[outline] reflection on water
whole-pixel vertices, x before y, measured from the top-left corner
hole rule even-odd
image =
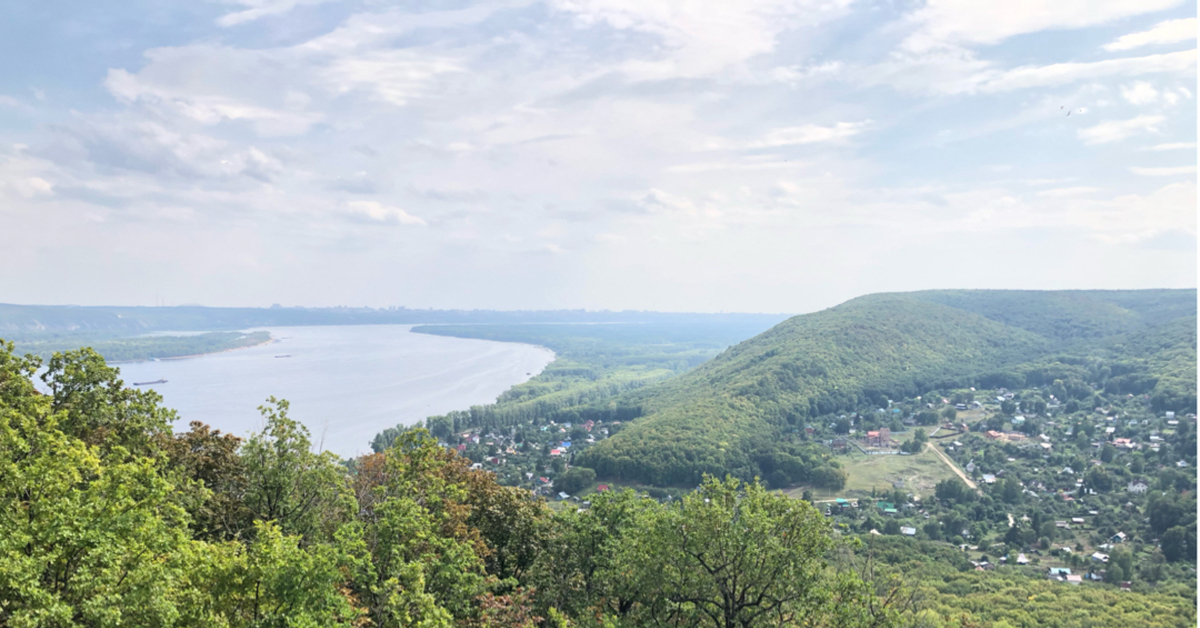
[[[291,401],[291,416],[309,426],[314,442],[343,457],[370,452],[369,442],[380,430],[400,424],[412,424],[428,416],[491,402],[506,389],[537,374],[554,356],[548,349],[526,345],[454,338],[411,333],[409,325],[333,326],[266,328],[279,342],[195,358],[119,364],[125,383],[164,380],[168,383],[148,386],[163,395],[166,405],[179,411],[177,430],[186,429],[188,421],[199,420],[221,430],[241,436],[262,426],[257,408],[271,395]]]

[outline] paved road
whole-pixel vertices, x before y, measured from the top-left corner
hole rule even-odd
[[[960,469],[954,463],[946,454],[936,447],[931,442],[927,442],[926,445],[948,465],[967,485],[978,493],[982,494],[976,483],[973,481]]]

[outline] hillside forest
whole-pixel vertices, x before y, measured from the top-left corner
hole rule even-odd
[[[242,440],[193,421],[185,432],[154,391],[127,388],[101,354],[89,349],[20,355],[11,343],[0,343],[0,626],[912,626],[921,628],[1196,626],[1196,292],[939,292],[873,295],[786,321],[742,343],[727,328],[639,324],[436,325],[417,331],[541,344],[555,350],[558,359],[539,376],[506,392],[496,403],[385,431],[373,440],[373,454],[347,460],[316,450],[284,400],[268,399],[260,409],[265,427]],[[944,473],[934,487],[884,473],[864,485],[866,468],[918,459],[932,459]]]
[[[307,430],[288,416],[288,403],[272,399],[262,407],[265,428],[243,441],[194,422],[185,433],[171,430],[173,415],[154,392],[125,388],[116,370],[90,349],[54,355],[40,377],[49,392],[42,395],[33,384],[43,361],[34,356],[17,357],[8,342],[0,347],[0,627],[137,626],[428,626],[830,626],[892,626],[908,606],[900,583],[876,577],[812,505],[771,492],[759,483],[711,478],[683,499],[663,503],[629,490],[596,498],[589,509],[555,512],[524,489],[503,486],[420,430],[406,432],[382,452],[347,461],[313,451]]]

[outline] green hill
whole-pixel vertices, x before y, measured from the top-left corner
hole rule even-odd
[[[733,347],[693,371],[659,385],[635,391],[610,403],[640,417],[615,435],[585,452],[575,463],[595,469],[599,476],[659,485],[695,484],[704,473],[766,476],[771,470],[772,453],[781,437],[814,418],[869,407],[885,407],[888,399],[910,398],[927,391],[1012,380],[1021,386],[1031,379],[1089,378],[1088,362],[1108,361],[1133,392],[1154,395],[1161,406],[1195,407],[1195,290],[1155,290],[1151,291],[940,291],[868,295],[820,312],[793,317],[762,334]]]

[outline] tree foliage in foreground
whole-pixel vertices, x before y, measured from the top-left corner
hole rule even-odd
[[[0,627],[181,626],[256,627],[377,626],[467,627],[556,625],[647,626],[891,625],[896,614],[854,570],[828,559],[845,548],[811,506],[769,492],[759,484],[708,479],[700,491],[668,505],[628,492],[599,497],[593,509],[556,515],[524,490],[501,486],[421,430],[403,434],[385,451],[346,462],[312,451],[307,429],[287,416],[287,402],[273,400],[262,408],[265,429],[242,442],[196,423],[184,434],[172,434],[169,413],[154,392],[127,389],[99,355],[89,349],[55,356],[44,378],[51,394],[40,394],[31,383],[41,361],[15,356],[8,344],[0,345]]]
[[[98,355],[87,350],[58,356],[44,376],[48,395],[33,388],[39,359],[14,356],[9,345],[0,345],[0,628],[129,626],[257,628],[290,627],[593,627],[926,626],[1195,626],[1192,592],[1120,592],[1106,583],[1076,587],[1011,573],[970,572],[962,553],[943,546],[883,536],[864,550],[846,543],[807,502],[787,499],[758,483],[709,477],[681,499],[662,503],[629,490],[596,495],[589,509],[553,512],[524,490],[503,486],[421,431],[406,432],[385,451],[345,462],[312,450],[306,429],[288,417],[287,403],[273,400],[263,408],[265,429],[243,441],[193,423],[189,432],[175,434],[155,392],[128,390]],[[1172,502],[1163,501],[1151,514],[1164,530],[1163,549],[1182,560],[1195,553]],[[941,498],[969,500],[962,488],[950,481],[938,487]],[[783,469],[792,463],[781,457],[768,463]]]

